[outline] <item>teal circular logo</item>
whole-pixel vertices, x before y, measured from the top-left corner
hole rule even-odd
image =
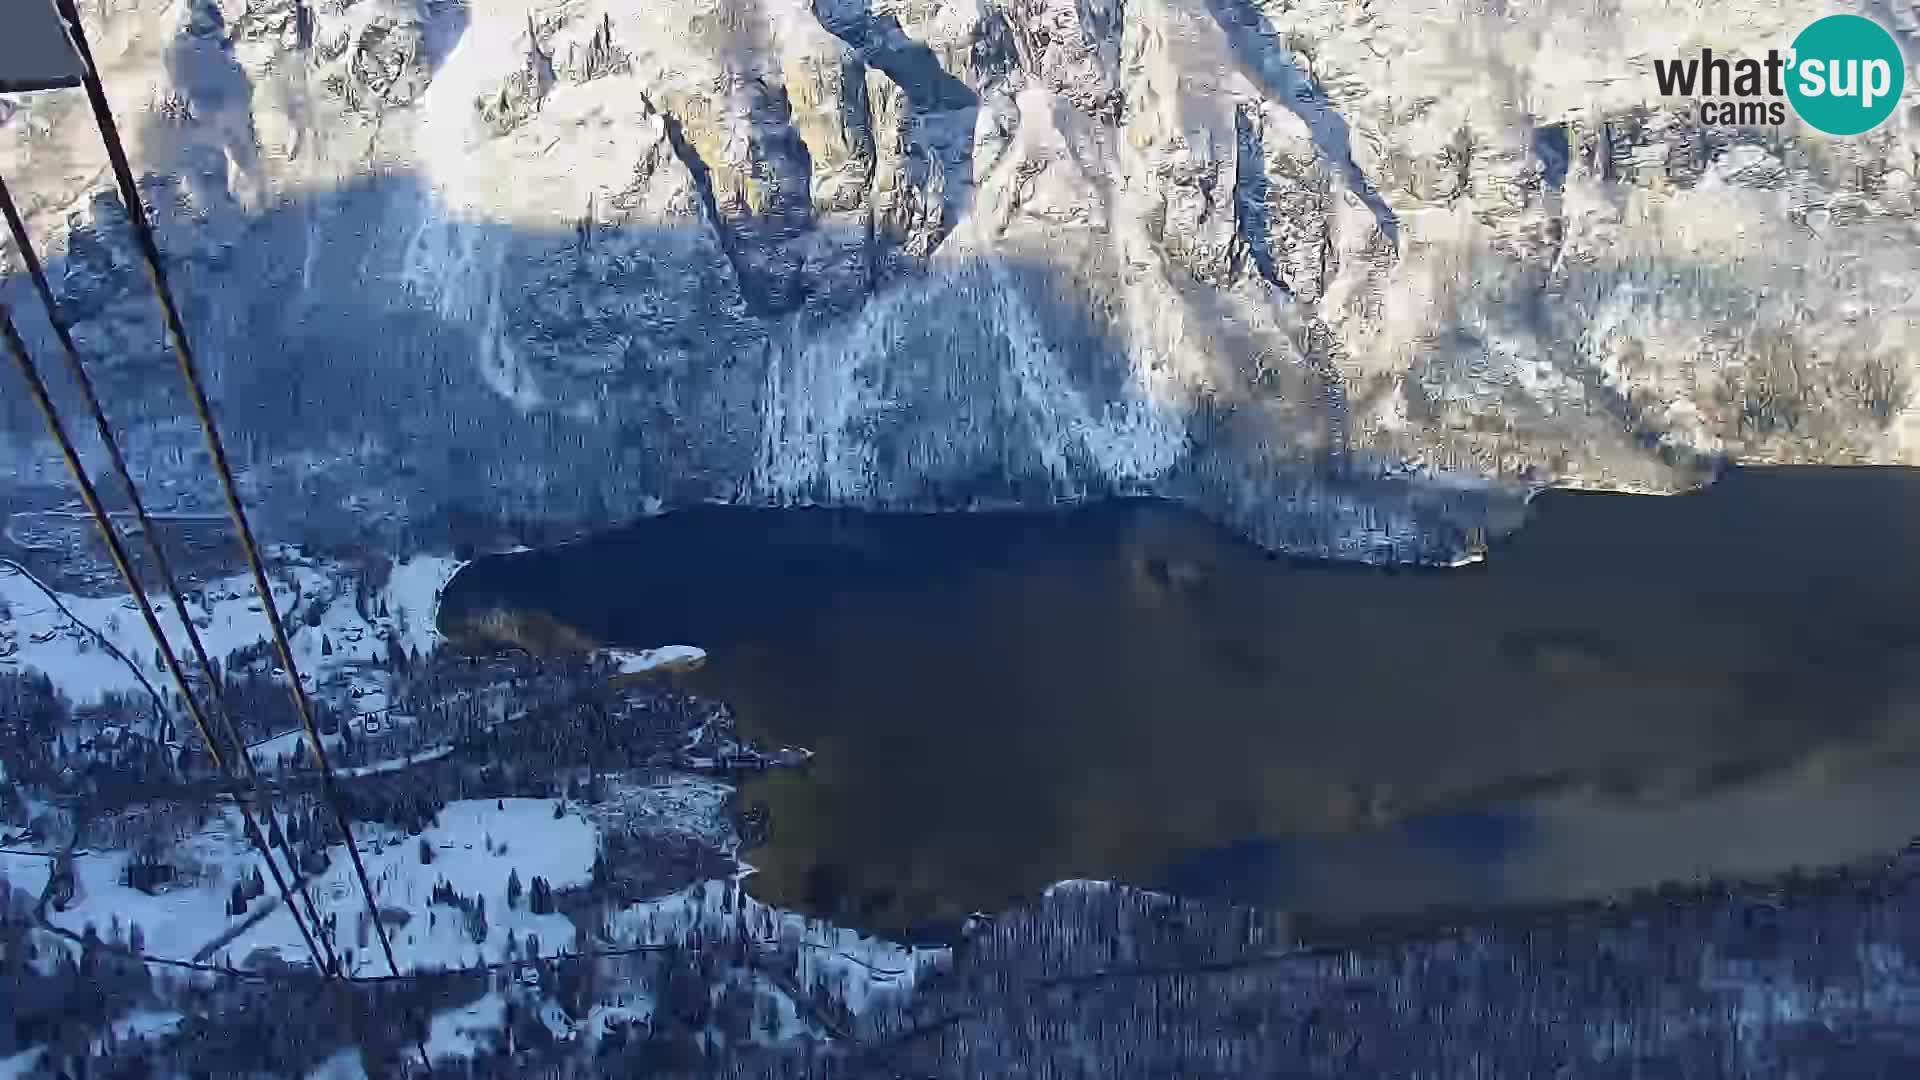
[[[1855,15],[1831,15],[1811,23],[1795,38],[1789,55],[1788,96],[1797,114],[1812,127],[1832,135],[1855,135],[1876,127],[1891,115],[1904,89],[1904,56],[1892,35],[1874,20]]]

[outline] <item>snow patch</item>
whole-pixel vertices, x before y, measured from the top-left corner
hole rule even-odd
[[[577,1036],[571,1017],[559,1003],[549,998],[542,1003],[538,1011],[539,1020],[556,1041],[571,1041]]]
[[[47,1052],[45,1046],[40,1046],[0,1059],[0,1080],[19,1080],[33,1074],[38,1067],[41,1059]]]
[[[344,1047],[328,1058],[319,1066],[307,1074],[307,1080],[366,1080],[367,1074],[360,1051],[357,1047]]]
[[[165,860],[186,878],[178,884],[163,886],[151,894],[123,884],[123,875],[134,854],[123,849],[75,855],[73,862],[76,888],[73,900],[64,911],[48,910],[47,917],[53,925],[78,934],[90,926],[106,941],[123,943],[135,924],[142,929],[145,951],[155,956],[187,960],[243,917],[227,914],[228,891],[234,882],[252,876],[258,857],[247,840],[237,812],[227,806],[197,833],[175,844]],[[254,906],[276,902],[264,897],[253,900]]]
[[[636,674],[653,671],[691,671],[704,665],[708,653],[698,647],[683,645],[669,645],[641,651],[614,649],[604,650],[604,655],[614,661],[620,674]]]
[[[627,1002],[621,1005],[598,1004],[590,1008],[585,1025],[589,1041],[595,1043],[611,1034],[616,1027],[631,1025],[651,1025],[655,1007],[652,996],[644,994],[629,994]]]
[[[1049,886],[1042,891],[1043,898],[1074,894],[1093,894],[1123,891],[1134,897],[1164,902],[1172,902],[1174,898],[1171,893],[1135,887],[1112,881],[1100,879],[1064,879]]]
[[[48,857],[7,852],[0,854],[0,880],[4,880],[11,890],[19,891],[36,898],[43,893],[51,875],[53,860]]]
[[[495,1038],[504,1030],[506,1001],[502,994],[493,991],[472,1004],[436,1013],[431,1019],[426,1049],[429,1059],[436,1061],[445,1058],[472,1058],[491,1051]]]
[[[363,765],[335,770],[335,776],[343,778],[357,778],[399,771],[418,765],[442,759],[450,755],[454,749],[450,744],[425,750],[398,758],[384,760]]]
[[[295,663],[310,691],[318,693],[331,686],[361,691],[352,708],[359,712],[386,704],[384,676],[375,666],[385,658],[387,639],[397,637],[402,646],[428,654],[443,640],[434,629],[440,590],[464,563],[445,557],[423,556],[396,563],[384,596],[390,616],[363,618],[354,606],[352,573],[340,564],[302,557],[297,548],[279,544],[269,550],[273,602],[287,628]],[[54,592],[73,618],[69,620],[25,572],[0,564],[0,599],[12,610],[12,618],[0,627],[0,670],[36,670],[44,674],[75,704],[95,703],[110,691],[148,697],[134,670],[99,646],[93,631],[108,639],[154,688],[168,689],[171,680],[156,657],[156,646],[129,593],[92,597]],[[210,657],[222,663],[231,652],[270,641],[270,628],[250,573],[217,578],[191,590],[186,609]],[[180,619],[163,597],[152,596],[157,620],[178,658],[191,669],[190,652]],[[271,748],[255,747],[255,760],[267,761],[293,747],[277,744]]]
[[[136,1009],[113,1021],[112,1030],[114,1040],[121,1041],[136,1037],[144,1039],[159,1039],[174,1032],[185,1020],[184,1014],[171,1010]]]
[[[389,938],[401,971],[458,968],[506,960],[510,937],[521,950],[530,934],[538,939],[541,956],[575,950],[576,929],[564,914],[532,914],[525,894],[535,876],[545,877],[556,892],[588,883],[597,849],[597,831],[577,813],[555,814],[555,799],[482,800],[450,802],[419,837],[377,823],[360,823],[354,831],[380,907],[409,913],[404,925],[389,925]],[[386,974],[385,960],[371,930],[362,945],[356,931],[365,906],[344,845],[329,848],[329,868],[313,879],[314,901],[322,916],[337,916],[336,949],[351,950],[351,970],[361,974]],[[237,960],[264,946],[289,962],[304,962],[308,954],[285,909],[278,908],[227,946]],[[476,942],[461,910],[429,902],[436,884],[444,880],[458,894],[483,897],[487,934]],[[508,876],[517,873],[524,891],[517,908],[507,903]],[[420,862],[422,843],[429,849],[432,862]]]
[[[308,744],[304,729],[298,728],[249,745],[248,752],[257,766],[266,767],[275,764],[282,755],[291,760],[298,760],[305,751]],[[340,735],[329,735],[322,733],[322,744],[331,755],[341,743]]]
[[[466,562],[442,556],[417,556],[395,564],[385,591],[386,600],[402,645],[410,650],[416,649],[424,655],[430,653],[445,640],[437,630],[436,624],[441,591]]]

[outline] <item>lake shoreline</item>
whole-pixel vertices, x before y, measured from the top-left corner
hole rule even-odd
[[[770,842],[755,854],[757,890],[773,902],[873,926],[950,922],[1072,876],[1146,883],[1168,861],[1239,838],[1338,835],[1480,808],[1529,806],[1584,790],[1605,805],[1668,804],[1673,815],[1838,755],[1888,769],[1920,723],[1920,570],[1906,554],[1920,538],[1920,469],[1735,469],[1695,498],[1653,500],[1549,490],[1534,500],[1527,525],[1464,573],[1277,556],[1173,501],[1135,498],[1006,513],[920,514],[718,506],[666,513],[564,549],[478,560],[448,586],[445,617],[486,609],[529,611],[589,643],[638,648],[685,642],[712,658],[686,685],[731,706],[754,741],[814,750],[809,769],[757,777],[741,798],[770,804]],[[1432,895],[1519,896],[1539,883],[1512,878],[1532,845],[1593,829],[1598,818],[1505,836],[1500,853],[1404,849],[1392,857]],[[1855,857],[1837,824],[1807,849]],[[1617,853],[1617,881],[1632,885],[1631,859]]]

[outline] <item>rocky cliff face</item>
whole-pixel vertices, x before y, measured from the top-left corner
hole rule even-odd
[[[1524,491],[1547,483],[1663,492],[1693,483],[1708,460],[1920,462],[1916,193],[1920,115],[1908,102],[1876,133],[1839,140],[1805,128],[1705,128],[1655,90],[1650,59],[1704,43],[1722,51],[1782,46],[1817,12],[1754,0],[1683,12],[1652,0],[1580,5],[1219,0],[267,0],[90,0],[84,12],[234,440],[271,528],[407,524],[455,509],[493,520],[588,523],[705,497],[919,506],[1152,491],[1190,500],[1270,546],[1344,557],[1448,562],[1508,525]],[[78,91],[0,102],[0,156],[153,484],[190,502],[204,481],[143,288]],[[8,393],[16,480],[55,476],[30,414]],[[1898,0],[1878,13],[1911,47],[1920,19]]]

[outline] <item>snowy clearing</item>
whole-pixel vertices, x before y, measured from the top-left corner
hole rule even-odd
[[[554,818],[554,799],[455,801],[441,811],[439,822],[416,837],[376,823],[358,823],[355,834],[380,906],[407,914],[389,933],[402,970],[457,967],[506,959],[510,937],[518,950],[532,934],[544,956],[574,949],[575,930],[563,914],[532,914],[526,894],[535,876],[545,877],[556,891],[587,883],[597,849],[595,828],[575,812]],[[259,859],[242,834],[236,811],[227,806],[199,832],[174,844],[166,860],[180,870],[182,879],[151,894],[121,883],[131,852],[120,849],[75,856],[77,890],[67,910],[47,913],[54,925],[77,933],[92,925],[104,940],[123,939],[139,924],[148,954],[171,959],[189,959],[246,918],[226,913],[232,883],[252,876]],[[329,848],[329,868],[311,879],[312,896],[321,915],[337,918],[336,947],[351,951],[355,971],[384,975],[384,961],[370,931],[363,940],[359,931],[365,906],[343,844]],[[249,903],[249,912],[271,911],[222,947],[216,959],[242,967],[257,964],[256,949],[289,963],[312,962],[297,929],[271,889]],[[50,859],[0,855],[8,884],[38,897],[51,873]],[[479,941],[461,909],[431,903],[432,890],[442,880],[463,896],[484,898],[485,933]],[[507,903],[509,873],[517,873],[524,891],[517,908]],[[422,840],[431,851],[432,863],[420,862]]]
[[[382,598],[389,615],[364,618],[355,610],[353,572],[340,564],[299,557],[295,548],[276,547],[277,563],[269,570],[274,602],[288,630],[295,662],[311,688],[345,680],[364,692],[385,693],[378,677],[364,670],[385,660],[388,638],[428,654],[440,640],[433,628],[440,590],[462,563],[443,557],[421,556],[396,564]],[[0,663],[11,670],[40,670],[75,703],[96,702],[108,691],[145,695],[145,691],[128,667],[99,647],[92,634],[63,615],[26,574],[0,566],[0,599],[13,614],[0,628]],[[250,575],[240,574],[210,581],[192,593],[186,608],[210,657],[221,661],[232,651],[269,641],[271,630]],[[74,618],[101,634],[132,661],[151,684],[161,688],[169,681],[156,656],[156,647],[130,594],[89,597],[55,592]],[[162,595],[149,595],[162,629],[183,663],[190,654],[179,618]],[[356,711],[379,707],[363,703]]]
[[[165,859],[182,879],[151,894],[123,884],[123,874],[134,853],[124,850],[94,852],[74,857],[76,891],[65,911],[48,910],[48,921],[60,928],[78,933],[91,926],[110,943],[124,943],[134,925],[141,927],[148,954],[185,960],[245,916],[227,915],[227,902],[232,883],[251,876],[260,862],[246,838],[236,809],[222,806],[203,829],[173,844]],[[251,902],[250,911],[276,901],[264,895]]]
[[[440,812],[439,822],[416,837],[385,826],[363,822],[355,831],[380,906],[407,912],[404,925],[390,926],[389,937],[402,972],[426,967],[455,968],[506,960],[509,940],[522,950],[529,935],[536,936],[542,956],[573,950],[576,930],[563,914],[532,914],[526,894],[535,876],[545,877],[556,891],[588,883],[597,849],[595,829],[575,812],[554,817],[554,799],[506,799],[451,802]],[[386,974],[384,958],[370,928],[363,942],[357,930],[365,907],[344,844],[329,849],[329,868],[314,879],[314,900],[322,915],[335,914],[338,925],[337,947],[352,951],[351,968],[361,974]],[[239,962],[259,948],[270,949],[288,962],[305,962],[308,954],[291,919],[283,909],[277,909],[228,945],[226,953]],[[431,904],[432,889],[444,879],[459,894],[483,898],[486,933],[476,942],[467,916],[454,906]],[[509,873],[517,873],[524,890],[518,907],[509,907],[507,897]],[[431,863],[419,861],[423,840],[431,852]]]

